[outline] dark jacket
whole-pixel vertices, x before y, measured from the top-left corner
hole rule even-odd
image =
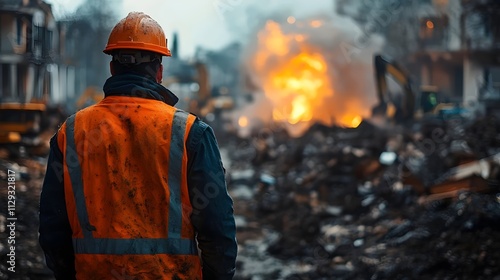
[[[203,268],[203,279],[232,279],[235,271],[235,262],[237,251],[237,244],[235,238],[236,229],[233,214],[233,202],[228,194],[225,182],[224,173],[217,142],[212,129],[198,118],[193,125],[187,141],[188,165],[188,185],[193,211],[191,218],[192,223],[197,233],[197,240],[201,253]],[[64,195],[63,176],[63,157],[60,147],[57,146],[57,134],[50,140],[50,152],[40,200],[40,233],[39,242],[45,254],[48,267],[53,270],[57,279],[75,279],[74,257],[72,245],[72,233],[68,219]],[[105,97],[115,95],[140,97],[160,100],[172,106],[178,101],[177,97],[166,88],[147,78],[131,74],[121,74],[112,77],[107,80],[104,86]],[[212,188],[216,186],[218,190],[206,190],[207,185]]]

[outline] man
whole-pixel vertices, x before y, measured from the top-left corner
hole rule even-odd
[[[233,279],[237,249],[232,201],[227,192],[222,164],[216,140],[211,128],[194,116],[172,107],[179,99],[161,84],[163,67],[162,56],[170,56],[163,30],[158,23],[143,13],[132,12],[112,29],[105,52],[113,57],[110,66],[112,76],[104,84],[105,98],[97,104],[80,111],[68,118],[51,140],[51,149],[40,201],[40,244],[45,253],[47,265],[59,279]]]

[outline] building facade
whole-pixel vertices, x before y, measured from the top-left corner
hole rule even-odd
[[[2,102],[21,102],[26,103],[34,101],[42,102],[48,100],[50,96],[58,94],[58,78],[56,73],[57,69],[55,58],[57,53],[58,35],[56,22],[52,14],[50,5],[40,1],[24,1],[2,0],[0,5],[0,85]]]
[[[334,0],[337,13],[351,17],[362,24],[370,24],[375,27],[371,31],[385,35],[386,43],[383,54],[394,58],[407,67],[412,76],[416,88],[429,85],[434,86],[439,90],[443,102],[449,102],[460,103],[466,106],[473,105],[487,96],[497,96],[500,100],[500,41],[498,29],[490,19],[500,16],[491,5],[483,13],[479,5],[480,1],[468,0],[455,0],[361,1]]]
[[[92,34],[90,25],[81,20],[74,20],[56,21],[50,5],[41,0],[0,0],[0,102],[5,103],[11,102],[18,103],[43,103],[50,106],[60,106],[69,111],[74,110],[74,102],[89,84],[86,78],[89,68],[84,62],[90,59],[81,58],[80,52],[92,41],[82,41],[83,34]]]

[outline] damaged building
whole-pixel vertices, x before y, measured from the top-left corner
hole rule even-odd
[[[82,107],[90,97],[92,103],[102,98],[102,92],[87,90],[91,85],[101,85],[105,76],[106,67],[96,67],[106,62],[99,55],[106,56],[98,51],[89,55],[88,50],[96,47],[96,39],[81,39],[86,34],[99,34],[96,27],[85,17],[67,17],[63,20],[56,20],[52,11],[52,6],[41,0],[1,0],[0,5],[0,109],[0,143],[19,143],[32,146],[40,143],[39,135],[55,128],[66,114]],[[85,92],[91,93],[92,96],[81,94]],[[93,68],[99,68],[94,72]]]
[[[465,107],[491,111],[493,106],[492,102],[497,104],[500,97],[499,85],[500,79],[500,67],[498,26],[492,21],[498,8],[494,1],[484,1],[480,3],[476,1],[456,0],[403,1],[382,1],[376,4],[369,11],[366,2],[338,1],[336,8],[340,14],[352,17],[372,31],[382,33],[389,42],[383,54],[392,57],[407,68],[410,73],[415,91],[430,90],[435,91],[439,98],[438,102],[443,102],[459,104]]]
[[[42,1],[0,1],[1,24],[0,35],[2,39],[0,53],[0,82],[3,102],[10,101],[27,103],[33,100],[48,100],[50,96],[60,96],[56,55],[58,48],[58,35],[57,24],[53,16],[50,5]]]
[[[0,60],[0,78],[1,98],[2,102],[43,103],[50,105],[62,105],[70,111],[75,109],[74,102],[88,86],[102,82],[102,76],[97,82],[91,69],[92,62],[99,61],[94,55],[82,56],[90,46],[95,44],[90,40],[82,40],[83,34],[92,34],[95,29],[85,18],[70,18],[58,21],[54,18],[51,5],[41,0],[1,0],[0,5],[1,24],[0,33],[1,39]]]

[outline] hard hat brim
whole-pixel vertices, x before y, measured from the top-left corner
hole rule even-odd
[[[163,55],[164,56],[171,56],[171,51],[167,48],[152,44],[140,42],[120,41],[119,41],[113,44],[108,44],[103,52],[106,54],[111,54],[113,50],[128,49],[140,50],[149,51],[155,52]]]

